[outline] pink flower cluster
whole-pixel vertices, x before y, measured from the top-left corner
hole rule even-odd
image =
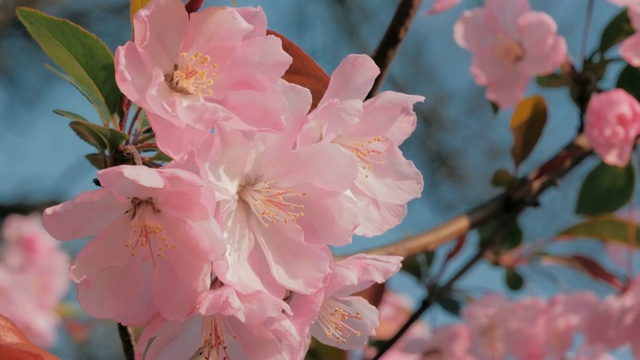
[[[471,72],[477,84],[486,87],[486,97],[503,109],[515,105],[524,95],[531,78],[537,75],[544,75],[554,72],[567,58],[567,46],[564,38],[557,35],[557,24],[548,14],[531,10],[528,0],[485,0],[484,7],[464,12],[454,27],[454,37],[457,44],[473,53]]]
[[[463,310],[462,315],[465,323],[447,325],[438,328],[432,333],[421,323],[417,324],[385,355],[384,359],[458,359],[463,360],[484,359],[499,360],[503,359],[538,360],[546,359],[601,360],[615,359],[608,352],[626,345],[630,346],[634,358],[640,358],[640,281],[636,280],[625,292],[607,297],[601,300],[591,293],[585,292],[558,295],[547,301],[536,297],[529,297],[513,302],[506,299],[500,294],[488,294],[474,301]],[[389,305],[384,303],[380,306],[381,314],[385,314]]]
[[[40,346],[47,347],[53,345],[56,335],[56,325],[60,322],[60,317],[56,311],[56,307],[70,286],[67,274],[70,262],[69,256],[59,247],[57,242],[43,229],[41,216],[34,214],[29,216],[13,215],[7,216],[2,225],[2,244],[0,255],[0,314],[10,318],[25,334],[32,341]]]
[[[127,325],[147,325],[136,348],[138,358],[159,359],[189,358],[197,352],[206,358],[301,359],[306,352],[312,336],[324,343],[346,349],[360,348],[378,325],[377,309],[352,293],[384,281],[400,269],[400,257],[357,255],[335,262],[329,247],[350,244],[352,235],[377,236],[399,223],[405,215],[408,201],[419,196],[424,185],[420,172],[397,148],[417,126],[413,105],[424,98],[388,91],[364,100],[380,70],[366,55],[349,55],[335,70],[322,100],[313,111],[310,90],[281,80],[292,59],[283,51],[279,38],[266,34],[266,19],[262,9],[215,7],[187,15],[181,0],[154,0],[134,16],[135,40],[116,50],[116,80],[123,93],[146,112],[160,149],[175,159],[161,169],[124,165],[98,171],[99,188],[45,211],[44,223],[48,231],[61,241],[96,236],[78,255],[69,273],[78,286],[78,298],[85,312],[97,318],[110,318]]]
[[[607,164],[622,167],[628,164],[636,139],[640,133],[640,103],[632,96],[620,88],[609,91],[592,95],[585,114],[585,133],[598,156]]]

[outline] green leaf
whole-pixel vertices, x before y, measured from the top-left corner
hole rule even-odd
[[[80,115],[72,112],[63,110],[56,109],[52,111],[58,115],[64,117],[73,121],[89,122],[87,119]]]
[[[629,244],[629,239],[635,232],[635,241],[633,241],[636,247],[640,247],[640,228],[634,222],[610,216],[603,216],[590,219],[572,226],[560,232],[556,236],[559,238],[573,238],[578,237],[599,239],[603,241],[611,241],[625,244]]]
[[[552,74],[541,76],[536,77],[536,82],[539,86],[547,88],[554,88],[567,86],[570,84],[570,80],[565,75],[556,73],[552,73]]]
[[[105,154],[103,153],[92,153],[94,154],[89,154],[85,155],[85,158],[95,167],[99,170],[103,169],[107,167],[107,163]]]
[[[602,34],[598,50],[600,53],[604,53],[611,48],[635,33],[635,32],[625,9],[612,19],[612,20],[605,28]]]
[[[512,174],[508,171],[503,169],[499,169],[493,174],[491,182],[494,187],[507,187],[511,186],[514,180],[514,178]]]
[[[502,251],[508,251],[518,246],[522,243],[523,239],[523,234],[521,229],[516,222],[508,231],[502,240],[499,249]],[[493,239],[497,230],[497,227],[500,222],[499,218],[486,223],[478,228],[478,233],[480,240],[480,246],[484,246]]]
[[[491,109],[494,115],[497,115],[500,109],[498,105],[495,103],[490,101],[490,103]]]
[[[171,162],[173,159],[169,156],[160,151],[158,151],[155,155],[150,158],[150,160],[154,161],[165,162]]]
[[[522,100],[517,106],[512,116],[510,126],[514,140],[511,152],[516,168],[527,158],[535,146],[542,132],[547,120],[547,107],[543,96],[535,95]]]
[[[76,121],[72,121],[69,125],[79,137],[100,151],[109,150],[110,152],[116,149],[123,141],[127,139],[127,134],[103,126],[88,122],[78,120]]]
[[[601,162],[586,177],[581,187],[576,208],[576,214],[587,215],[598,215],[610,213],[618,209],[628,202],[632,195],[635,182],[635,175],[633,167],[630,164],[624,167],[611,166]]]
[[[454,315],[459,316],[461,308],[461,304],[458,300],[448,297],[440,295],[436,295],[435,300],[438,305],[444,310]]]
[[[616,88],[620,88],[626,91],[634,97],[640,101],[640,69],[627,65],[623,69],[620,73],[617,80],[616,84]]]
[[[21,7],[16,10],[18,17],[31,35],[46,53],[66,74],[64,78],[72,83],[93,104],[104,124],[109,123],[118,110],[121,95],[115,81],[115,72],[113,55],[102,41],[81,27],[66,20],[50,16],[33,9]]]
[[[413,276],[417,279],[421,279],[422,277],[422,266],[416,257],[412,257],[406,258],[403,262],[402,260],[402,265],[401,270]]]
[[[524,279],[523,278],[515,269],[511,268],[506,268],[505,271],[505,281],[509,289],[515,291],[519,290],[523,287],[524,283]]]

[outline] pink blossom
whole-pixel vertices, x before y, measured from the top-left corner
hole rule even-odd
[[[136,359],[188,359],[195,355],[205,359],[295,359],[294,353],[300,353],[301,341],[292,322],[286,318],[291,311],[285,302],[267,293],[257,292],[249,294],[238,293],[229,286],[215,287],[201,296],[196,311],[186,319],[168,321],[160,316],[156,317],[142,333],[136,351]]]
[[[284,117],[288,131],[279,134],[259,133],[248,136],[239,131],[220,127],[215,134],[219,154],[207,160],[200,159],[194,162],[202,164],[204,173],[217,193],[219,217],[223,225],[229,268],[215,270],[222,281],[245,293],[260,290],[282,297],[286,289],[305,294],[312,294],[324,285],[323,279],[329,274],[332,257],[327,245],[343,245],[349,243],[359,221],[353,201],[344,193],[357,177],[356,161],[335,144],[320,144],[297,149],[293,148],[298,132],[311,103],[310,92],[298,86],[282,82],[279,86],[290,102],[288,110]]]
[[[54,343],[56,335],[56,325],[60,322],[60,317],[55,308],[69,287],[67,273],[70,261],[68,255],[58,247],[58,243],[43,229],[41,216],[35,214],[28,216],[10,215],[3,221],[2,234],[5,243],[0,259],[0,313],[12,319],[30,340],[41,346],[50,346]]]
[[[298,147],[303,148],[312,144],[337,144],[344,151],[349,153],[357,161],[358,177],[349,189],[349,194],[355,199],[360,219],[360,225],[356,230],[356,234],[368,236],[379,235],[399,223],[405,217],[408,201],[419,196],[423,188],[423,178],[412,162],[405,159],[398,146],[409,136],[416,126],[416,115],[412,109],[413,104],[424,99],[420,96],[413,96],[387,91],[369,100],[363,102],[379,71],[372,59],[365,55],[350,55],[343,60],[332,75],[328,88],[316,109],[308,115],[308,119],[298,139]]]
[[[384,293],[379,305],[378,308],[380,315],[380,324],[376,331],[376,339],[387,340],[394,336],[410,316],[413,303],[411,299],[406,296],[387,289]]]
[[[481,359],[494,360],[504,359],[507,353],[507,350],[504,342],[505,330],[506,310],[510,304],[501,294],[488,294],[470,303],[467,307],[463,309],[462,314],[468,325],[472,334],[472,352]]]
[[[640,105],[635,98],[622,89],[616,89],[602,93],[593,94],[587,107],[585,119],[585,133],[595,151],[606,164],[617,166],[625,166],[629,161],[631,152],[636,138],[640,132]]]
[[[531,77],[551,73],[564,61],[567,55],[567,48],[564,38],[556,34],[557,26],[553,19],[546,13],[532,11],[527,0],[485,0],[485,7],[464,12],[454,27],[454,37],[457,44],[473,53],[471,72],[477,84],[486,87],[486,97],[497,104],[501,109],[515,105],[523,97]]]
[[[197,297],[209,288],[211,268],[211,261],[219,258],[224,250],[216,224],[212,217],[214,202],[213,194],[205,189],[200,178],[191,173],[176,169],[153,169],[141,166],[125,165],[98,171],[98,179],[104,188],[83,193],[72,200],[45,210],[44,225],[53,236],[61,240],[68,240],[97,235],[78,255],[71,268],[70,276],[78,285],[78,298],[86,313],[98,318],[112,318],[121,323],[130,324],[145,324],[159,311],[167,319],[182,319],[195,308]]]
[[[580,292],[582,293],[560,294],[556,296],[549,301],[549,315],[546,327],[547,340],[546,351],[553,359],[561,359],[565,353],[571,349],[575,335],[584,328],[585,321],[588,317],[598,306],[599,300],[595,294],[587,292]]]
[[[461,0],[435,0],[429,9],[425,13],[425,15],[434,15],[442,13],[447,11],[461,2]]]
[[[360,349],[367,343],[369,336],[375,335],[375,330],[378,326],[378,310],[361,297],[350,295],[369,287],[375,283],[383,283],[400,269],[402,257],[393,256],[378,256],[358,254],[337,262],[333,267],[328,284],[321,291],[323,298],[317,318],[311,327],[310,334],[324,344],[344,349]],[[302,309],[301,302],[294,307],[292,305],[293,314]]]
[[[287,104],[274,86],[291,63],[291,58],[282,50],[281,41],[276,36],[266,35],[266,16],[260,8],[243,8],[213,7],[188,15],[182,2],[178,0],[155,0],[136,13],[134,20],[134,40],[116,50],[116,79],[119,87],[127,97],[145,109],[159,145],[163,151],[175,157],[195,147],[208,136],[211,128],[220,123],[242,130],[265,131],[281,131],[285,128],[280,118]]]
[[[640,30],[640,3],[636,0],[610,0],[608,1],[620,6],[627,7],[627,13],[631,21],[631,24],[636,33],[624,40],[621,45],[619,51],[622,57],[626,62],[635,67],[640,67],[640,33],[637,32]]]

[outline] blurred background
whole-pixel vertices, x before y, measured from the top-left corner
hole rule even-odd
[[[383,89],[426,96],[425,102],[416,106],[419,127],[402,148],[407,158],[413,160],[424,175],[425,187],[422,197],[410,202],[408,215],[402,225],[375,239],[355,238],[353,246],[335,251],[343,253],[370,248],[422,232],[490,198],[501,190],[491,187],[491,176],[499,168],[513,170],[511,157],[510,110],[494,114],[482,88],[476,87],[469,73],[471,55],[453,42],[452,27],[463,10],[482,5],[481,0],[466,0],[447,13],[428,17],[418,14],[395,60]],[[97,35],[112,51],[130,39],[129,2],[124,0],[0,0],[0,215],[64,201],[83,191],[94,189],[95,170],[83,157],[93,149],[70,131],[67,120],[54,114],[53,109],[69,110],[97,121],[93,108],[75,89],[42,66],[51,63],[15,17],[15,6],[28,6],[75,22]],[[330,74],[342,59],[350,53],[372,53],[384,33],[399,1],[395,0],[252,1],[237,0],[239,6],[263,6],[270,28],[288,37],[303,48]],[[114,322],[90,320],[83,316],[72,291],[65,299],[73,321],[63,321],[58,342],[51,350],[64,359],[114,359],[122,356]],[[598,161],[591,157],[564,179],[560,187],[548,190],[541,199],[543,206],[523,212],[520,222],[526,242],[549,238],[578,220],[573,213],[579,187],[585,175]],[[542,90],[532,83],[527,94],[542,93],[548,102],[549,118],[540,142],[520,169],[520,174],[526,174],[552,156],[574,137],[578,126],[578,112],[565,88]],[[587,5],[587,0],[530,0],[532,8],[549,13],[558,23],[559,33],[565,37],[572,57],[579,58]],[[512,296],[531,295],[549,296],[559,291],[590,289],[601,295],[609,293],[609,288],[571,271],[548,274],[542,269],[528,269],[522,273],[528,281],[524,290]],[[483,263],[463,278],[458,287],[475,296],[494,290],[506,291],[502,270]],[[596,45],[603,27],[621,10],[603,0],[596,0],[588,40],[590,50]],[[563,244],[557,251],[582,252],[606,263],[601,244],[594,241]],[[420,300],[423,293],[408,277],[400,276],[389,283],[391,288]],[[425,317],[434,326],[456,320],[435,307]],[[620,69],[612,65],[603,84],[613,86]],[[231,1],[207,0],[204,6],[231,5]],[[73,255],[84,242],[63,245]],[[470,254],[470,250],[458,256],[460,261]],[[425,11],[432,3],[427,0],[422,4]],[[477,242],[473,232],[468,241]]]

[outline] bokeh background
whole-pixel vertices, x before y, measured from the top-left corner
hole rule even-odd
[[[425,177],[425,188],[421,198],[410,202],[408,216],[402,224],[382,236],[372,239],[356,238],[352,247],[335,251],[341,253],[374,247],[422,232],[488,199],[500,191],[489,184],[493,173],[498,168],[513,169],[510,156],[511,138],[509,129],[510,109],[494,115],[482,89],[475,85],[469,73],[470,55],[453,43],[452,26],[464,9],[483,5],[481,0],[464,0],[461,5],[444,14],[428,17],[418,14],[395,60],[383,89],[426,96],[426,101],[416,106],[419,127],[402,148],[407,157],[415,162]],[[92,31],[112,50],[130,39],[129,2],[124,0],[0,0],[0,215],[29,206],[61,202],[94,187],[95,170],[83,157],[93,149],[70,131],[67,120],[52,113],[53,109],[69,110],[97,120],[92,107],[75,89],[42,66],[51,63],[15,17],[15,6],[29,6],[72,21]],[[385,30],[399,1],[395,0],[334,0],[300,1],[293,0],[261,1],[237,0],[239,6],[262,6],[267,14],[269,27],[293,40],[306,51],[329,73],[350,53],[372,53]],[[541,199],[542,206],[524,211],[520,221],[527,242],[548,238],[577,220],[573,212],[580,183],[586,174],[598,161],[593,158],[587,160],[564,179],[560,187],[548,190]],[[114,322],[90,320],[82,315],[72,293],[65,300],[79,321],[67,323],[60,329],[60,339],[51,351],[65,359],[114,359],[122,356]],[[578,127],[578,114],[566,89],[543,90],[531,84],[528,94],[543,93],[549,105],[549,119],[541,140],[528,160],[521,166],[520,173],[525,174],[545,161],[572,139]],[[538,295],[547,297],[559,291],[590,289],[603,296],[612,290],[570,270],[558,272],[540,267],[522,271],[528,281],[524,290],[509,296]],[[533,9],[547,12],[555,19],[574,59],[579,58],[588,0],[530,0]],[[502,270],[482,263],[457,285],[472,295],[480,295],[488,291],[506,291]],[[596,0],[588,36],[589,50],[597,44],[603,27],[621,10],[603,0]],[[606,263],[601,244],[593,240],[559,246],[557,252],[586,253]],[[400,276],[389,283],[391,288],[417,298],[424,294],[409,278]],[[435,308],[425,316],[433,327],[456,319]],[[621,68],[614,65],[609,68],[603,87],[612,86]],[[205,6],[232,5],[229,0],[205,0]],[[83,241],[63,246],[75,254]],[[468,240],[472,248],[477,239],[472,232]],[[471,253],[471,249],[458,256],[460,262]],[[83,339],[79,346],[73,339],[76,335]],[[422,6],[425,11],[432,1],[426,0]]]

